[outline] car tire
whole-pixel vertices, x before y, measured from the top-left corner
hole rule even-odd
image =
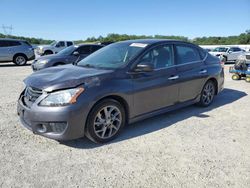
[[[27,64],[27,57],[25,55],[19,54],[17,55],[15,55],[13,59],[14,64],[18,66],[23,66]]]
[[[117,101],[112,99],[105,99],[94,106],[89,115],[87,120],[86,129],[86,135],[88,138],[96,143],[105,143],[110,141],[114,139],[120,132],[124,126],[126,122],[126,115],[124,107]]]
[[[210,81],[207,81],[203,88],[201,93],[200,100],[198,103],[199,106],[206,107],[211,105],[213,101],[215,94],[216,90],[215,85],[213,81],[209,80]]]

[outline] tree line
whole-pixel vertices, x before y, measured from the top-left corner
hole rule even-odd
[[[241,44],[250,44],[250,30],[246,30],[246,32],[241,34],[237,36],[219,37],[199,37],[192,39],[182,36],[177,36],[157,35],[135,35],[119,34],[111,33],[104,37],[103,36],[95,37],[90,37],[85,40],[81,40],[73,41],[77,44],[82,43],[92,42],[90,43],[101,42],[114,42],[126,40],[141,39],[157,38],[158,39],[173,39],[192,42],[199,45],[220,45]],[[25,40],[32,44],[49,44],[54,41],[50,40],[47,40],[39,38],[19,37],[21,36],[5,35],[0,33],[0,38],[9,38],[20,39]]]

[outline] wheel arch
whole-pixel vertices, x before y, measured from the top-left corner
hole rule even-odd
[[[206,82],[207,84],[208,81],[212,81],[214,83],[216,91],[215,92],[216,96],[218,93],[218,82],[216,78],[213,77],[209,78]]]
[[[112,99],[118,102],[124,107],[126,118],[126,124],[128,123],[129,117],[129,106],[127,102],[124,98],[119,95],[115,94],[110,94],[112,95],[108,95],[101,98],[96,101],[91,107],[88,113],[85,125],[87,123],[89,116],[93,108],[99,103],[103,101],[108,99]]]

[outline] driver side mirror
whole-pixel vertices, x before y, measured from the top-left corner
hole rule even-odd
[[[152,72],[154,69],[153,65],[149,63],[142,63],[144,64],[139,64],[135,67],[134,71],[137,72]]]
[[[234,51],[230,50],[228,52],[229,54],[233,52]]]
[[[74,51],[73,54],[75,56],[79,56],[80,55],[78,51]]]

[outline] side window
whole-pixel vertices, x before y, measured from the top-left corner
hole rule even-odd
[[[234,52],[238,52],[242,50],[239,48],[234,48]]]
[[[5,41],[1,41],[0,39],[0,47],[7,47],[5,45]]]
[[[102,46],[92,46],[92,52],[94,52],[102,48]]]
[[[184,64],[192,62],[201,61],[201,58],[199,54],[197,49],[196,48],[184,45],[178,45],[176,46],[177,58],[178,64]]]
[[[9,41],[5,40],[1,40],[3,41],[0,41],[0,47],[9,47],[10,46]]]
[[[171,45],[163,45],[165,46],[160,46],[155,48],[151,50],[142,57],[140,61],[140,64],[144,63],[149,64],[151,64],[154,68],[155,69],[159,69],[168,67],[173,65],[174,64],[173,57],[173,49]]]
[[[208,51],[204,49],[200,48],[199,51],[202,59],[204,59],[209,51]]]
[[[89,46],[83,46],[79,47],[76,51],[78,51],[80,55],[81,54],[90,54],[91,52],[91,47]]]
[[[68,40],[67,45],[68,46],[72,46],[73,44],[73,42],[69,42]]]
[[[17,46],[21,45],[21,43],[17,41],[8,41],[8,46]]]
[[[60,47],[64,47],[65,45],[66,44],[62,41],[58,42],[57,46]]]

